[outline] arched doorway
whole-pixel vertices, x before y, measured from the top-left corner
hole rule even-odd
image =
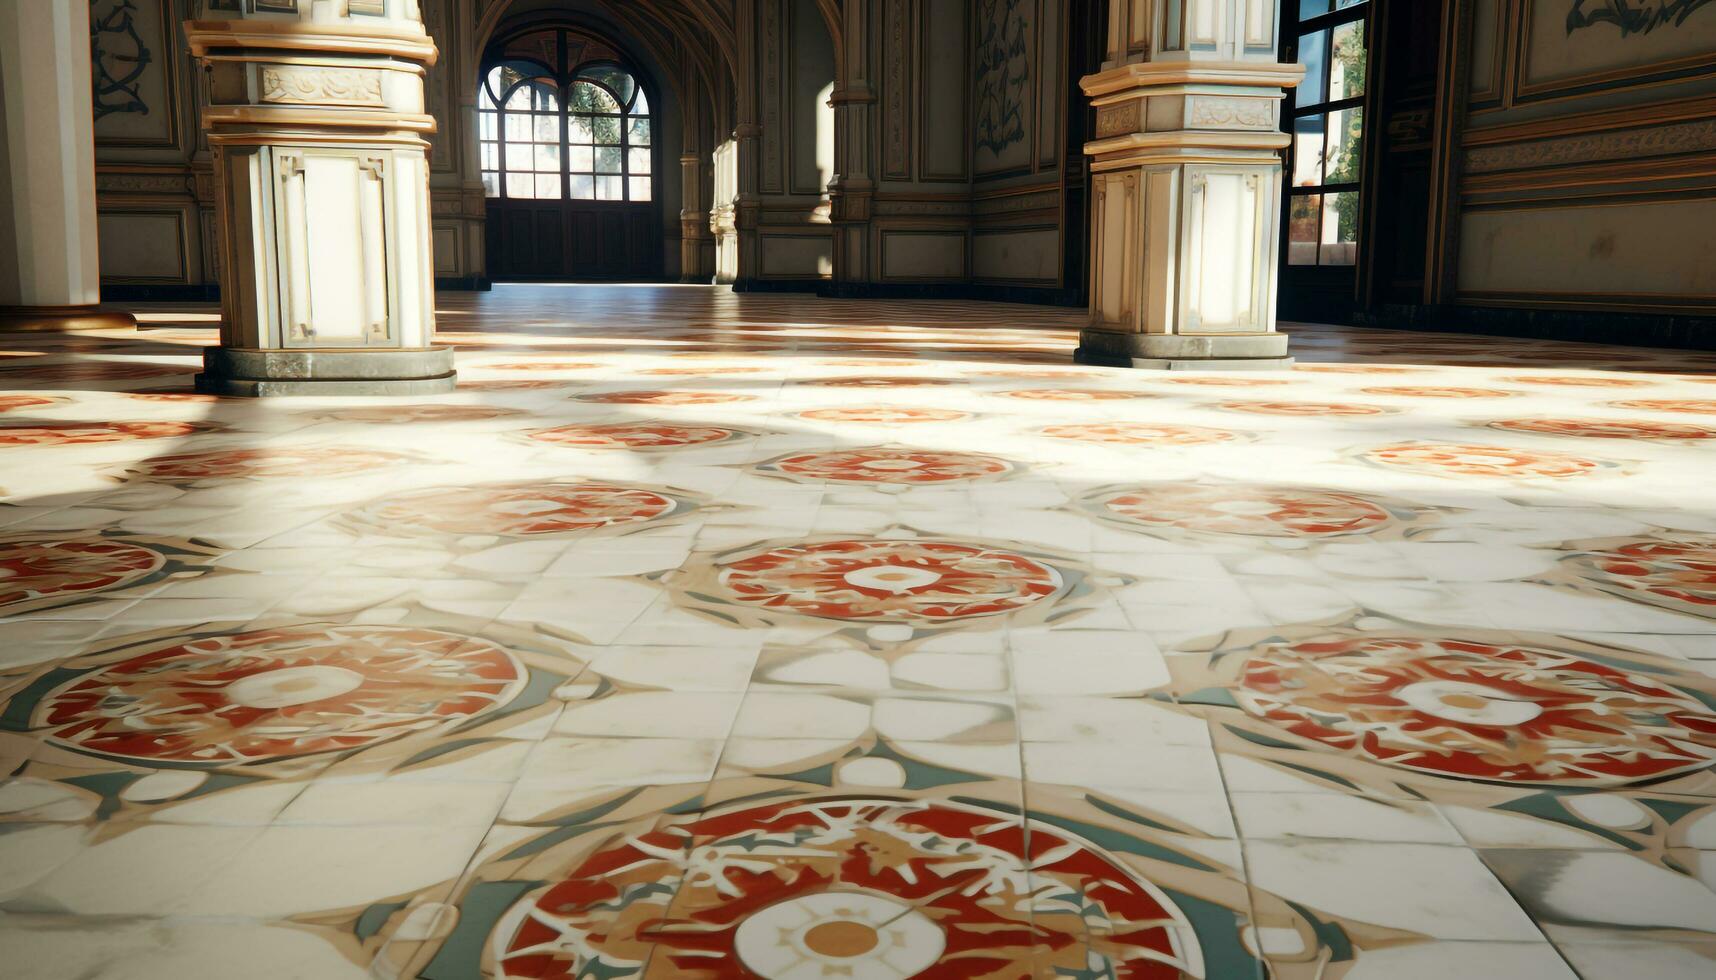
[[[479,143],[487,209],[486,239],[491,278],[536,281],[605,280],[650,280],[662,277],[658,135],[651,106],[660,102],[650,81],[618,47],[595,35],[564,27],[530,28],[489,45],[478,82]]]

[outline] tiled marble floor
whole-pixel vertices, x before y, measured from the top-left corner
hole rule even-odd
[[[1668,352],[1325,328],[1295,328],[1299,369],[1279,373],[1170,375],[1072,366],[1072,312],[958,303],[845,303],[687,288],[511,288],[443,299],[442,325],[461,350],[458,394],[411,400],[214,400],[187,391],[209,323],[158,312],[143,333],[0,340],[0,976],[30,978],[896,977],[1705,979],[1716,974],[1716,373],[1716,358]]]

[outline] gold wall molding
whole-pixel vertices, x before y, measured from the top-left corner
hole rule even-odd
[[[1698,120],[1615,132],[1587,134],[1526,142],[1473,147],[1465,153],[1465,167],[1470,174],[1563,166],[1573,164],[1676,155],[1716,149],[1716,117]]]

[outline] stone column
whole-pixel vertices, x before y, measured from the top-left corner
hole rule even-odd
[[[134,327],[130,314],[101,312],[95,307],[100,298],[95,186],[89,0],[0,0],[0,330],[38,330]]]
[[[1150,368],[1278,367],[1288,365],[1287,337],[1274,329],[1282,171],[1279,152],[1289,141],[1279,124],[1283,94],[1304,76],[1301,66],[1278,63],[1277,0],[1114,0],[1110,8],[1109,47],[1104,69],[1079,83],[1096,110],[1095,139],[1086,144],[1093,175],[1091,322],[1081,334],[1080,361]]]
[[[451,348],[433,345],[434,301],[426,136],[435,126],[424,107],[424,72],[436,60],[436,47],[423,29],[417,0],[274,0],[241,4],[248,13],[186,24],[190,47],[209,73],[209,105],[202,118],[214,156],[222,253],[221,278],[224,318],[220,346],[207,349],[199,389],[232,395],[339,394],[415,394],[452,390],[455,380]]]

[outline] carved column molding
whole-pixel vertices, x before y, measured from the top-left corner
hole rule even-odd
[[[30,0],[0,4],[0,196],[0,330],[68,330],[135,326],[132,316],[98,310],[99,288],[90,47],[90,12],[88,0]]]
[[[452,390],[455,381],[451,348],[434,345],[433,257],[426,135],[436,127],[424,103],[424,75],[438,53],[422,24],[418,0],[370,0],[338,6],[350,12],[331,17],[322,5],[298,4],[302,11],[240,14],[185,24],[190,47],[207,72],[209,100],[201,118],[213,156],[218,225],[222,239],[221,289],[223,310],[221,344],[207,350],[198,388],[229,395],[350,394],[413,394]]]
[[[1279,128],[1280,102],[1304,75],[1301,66],[1277,63],[1277,0],[1122,0],[1110,6],[1108,57],[1103,70],[1080,81],[1096,112],[1095,139],[1084,146],[1093,170],[1091,324],[1082,332],[1078,357],[1087,362],[1150,368],[1278,367],[1288,364],[1287,337],[1274,329],[1282,169],[1279,152],[1289,139]]]
[[[869,280],[873,272],[869,254],[870,224],[876,188],[871,137],[877,97],[870,80],[871,3],[867,0],[846,0],[841,12],[842,18],[840,73],[830,100],[834,111],[835,143],[835,174],[829,185],[830,217],[835,226],[834,247],[834,280],[860,283]],[[903,25],[903,15],[895,18]]]

